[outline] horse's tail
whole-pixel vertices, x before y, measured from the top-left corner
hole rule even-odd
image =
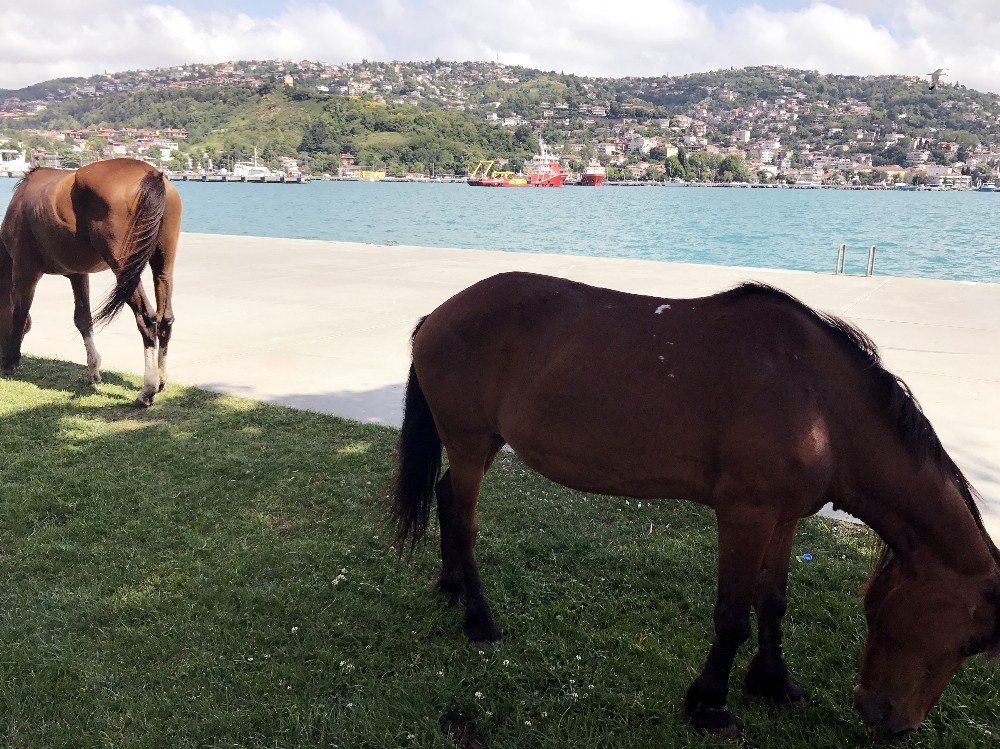
[[[122,260],[123,264],[117,276],[117,282],[94,319],[96,323],[107,322],[114,318],[131,297],[140,283],[142,273],[158,247],[160,229],[166,206],[166,190],[164,175],[156,169],[146,173],[140,183],[134,210],[123,244]]]
[[[422,538],[428,525],[431,506],[442,463],[442,444],[430,409],[419,382],[414,368],[411,364],[406,390],[403,422],[398,445],[398,466],[393,488],[390,511],[391,519],[396,525],[395,546],[401,551],[409,544],[411,548]],[[414,331],[414,337],[423,323],[422,319]]]

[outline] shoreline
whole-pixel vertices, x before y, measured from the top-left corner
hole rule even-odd
[[[888,369],[903,378],[913,390],[949,452],[983,496],[983,514],[993,535],[1000,538],[1000,426],[994,416],[1000,409],[1000,284],[886,276],[840,276],[807,271],[704,265],[647,260],[206,234],[182,233],[173,301],[177,317],[169,367],[171,381],[365,422],[399,426],[403,391],[409,367],[409,341],[414,322],[458,291],[495,273],[518,270],[550,274],[629,292],[674,298],[704,296],[752,279],[778,286],[814,307],[847,319],[876,341]],[[84,363],[84,348],[72,321],[72,293],[64,278],[46,276],[40,284],[32,311],[33,328],[25,340],[25,353]],[[141,344],[131,316],[122,315],[95,336],[106,369],[139,373],[142,367]],[[93,277],[93,298],[100,298],[110,285],[110,272]]]
[[[978,193],[985,194],[1000,193],[1000,189],[992,190],[982,190],[978,187],[961,188],[920,185],[916,186],[878,185],[782,184],[771,183],[677,182],[649,180],[606,180],[602,185],[609,187],[683,187],[706,188],[799,190],[833,190],[863,192],[913,192]],[[435,185],[444,184],[465,184],[468,178],[453,176],[442,178],[430,178],[388,177],[377,179],[363,179],[355,177],[329,177],[310,175],[282,178],[248,178],[217,174],[206,175],[164,172],[171,181],[213,184],[308,184],[314,182],[421,184]],[[20,180],[24,175],[0,171],[0,179]],[[578,182],[568,182],[563,187],[582,187]]]

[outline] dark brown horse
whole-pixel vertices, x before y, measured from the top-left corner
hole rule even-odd
[[[640,498],[685,498],[711,507],[717,515],[719,548],[715,638],[702,671],[688,691],[684,707],[697,728],[734,734],[736,722],[727,707],[728,681],[736,650],[751,634],[751,608],[758,618],[758,649],[745,678],[750,693],[779,704],[798,703],[804,694],[789,678],[780,644],[790,551],[797,522],[830,502],[867,522],[888,545],[864,592],[869,629],[855,702],[865,722],[886,738],[918,727],[965,657],[1000,647],[1000,555],[984,529],[970,488],[904,384],[883,368],[871,340],[843,321],[817,312],[779,290],[752,284],[702,299],[664,299],[627,294],[546,276],[512,273],[489,278],[452,297],[422,321],[415,331],[393,507],[400,545],[418,539],[426,529],[435,490],[441,533],[441,589],[466,603],[465,631],[472,640],[495,641],[501,636],[484,595],[474,551],[477,501],[482,478],[505,442],[529,466],[554,481],[577,490]],[[439,481],[442,443],[449,467]]]
[[[75,302],[74,321],[84,339],[87,355],[87,382],[100,383],[100,358],[94,345],[88,274],[111,268],[117,276],[116,284],[97,316],[98,322],[111,320],[127,303],[134,313],[144,345],[145,377],[136,405],[149,406],[166,381],[166,360],[174,317],[171,304],[173,268],[180,227],[181,203],[177,192],[154,167],[131,158],[96,162],[74,171],[38,167],[27,174],[15,190],[0,232],[0,371],[11,374],[20,364],[22,339],[32,325],[29,312],[36,287],[43,274],[65,275],[72,284]],[[152,267],[156,308],[151,305],[141,284],[141,274],[147,263]]]

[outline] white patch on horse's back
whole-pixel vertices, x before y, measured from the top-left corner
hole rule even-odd
[[[671,305],[669,304],[662,304],[655,310],[655,314],[661,314],[666,310],[671,309]]]

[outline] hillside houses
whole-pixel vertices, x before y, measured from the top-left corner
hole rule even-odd
[[[836,183],[876,183],[897,179],[928,181],[961,175],[975,181],[1000,177],[1000,98],[949,85],[930,97],[920,77],[835,76],[771,66],[672,77],[605,79],[531,70],[496,62],[391,61],[338,64],[307,60],[272,60],[183,65],[57,81],[0,96],[0,128],[33,131],[54,104],[151,89],[179,90],[237,85],[302,97],[353,97],[385,105],[404,105],[459,112],[499,128],[542,134],[556,149],[581,161],[594,158],[629,173],[641,165],[662,170],[667,159],[697,152],[745,159],[751,180],[797,182],[806,178]],[[162,148],[174,155],[185,150],[186,133],[165,131],[134,132],[58,131],[55,137],[76,149],[146,157]]]

